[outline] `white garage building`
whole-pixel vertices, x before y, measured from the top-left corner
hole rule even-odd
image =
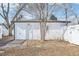
[[[58,39],[62,39],[62,35],[63,35],[65,40],[70,42],[71,43],[79,45],[79,25],[69,25],[68,27],[64,26],[66,25],[66,22],[64,21],[54,21],[56,22],[53,21],[49,22],[51,21],[47,21],[46,24],[46,25],[48,28],[46,32],[45,39],[48,40],[53,39],[51,40]],[[15,22],[15,28],[14,33],[15,31],[14,35],[15,33],[15,40],[41,40],[40,26],[40,22],[39,21],[37,22],[33,21],[35,22],[31,21],[19,21]],[[64,30],[66,30],[64,36],[63,34]]]
[[[15,32],[14,36],[15,34],[15,40],[41,40],[40,26],[40,21],[18,21],[16,22],[15,20],[15,27],[14,34]],[[66,21],[46,21],[47,30],[46,33],[45,38],[46,40],[51,39],[61,39],[63,34],[64,27],[66,23]]]

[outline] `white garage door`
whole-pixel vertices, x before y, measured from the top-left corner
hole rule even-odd
[[[30,23],[31,24],[25,23],[15,23],[15,39],[24,40],[31,40],[35,39],[33,40],[40,39],[40,29],[39,31],[40,27],[38,23],[32,23],[34,24]]]

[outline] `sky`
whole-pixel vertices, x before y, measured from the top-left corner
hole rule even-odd
[[[72,4],[74,10],[79,17],[79,4]]]
[[[56,19],[63,19],[65,17],[64,12],[63,10],[59,9],[58,10],[57,9],[55,13],[54,11],[54,15],[58,18]],[[77,3],[71,3],[72,7],[74,12],[79,16],[79,4]],[[3,19],[0,15],[0,23],[4,22],[3,21],[2,19]],[[14,11],[13,13],[15,13]],[[10,16],[11,16],[11,15],[10,14]],[[26,16],[27,16],[27,15],[26,14]],[[63,18],[63,16],[64,16],[64,17]]]
[[[71,3],[73,10],[77,15],[78,17],[79,15],[79,4],[77,3]],[[57,18],[58,16],[58,20],[59,19],[63,18],[63,15],[65,17],[63,9],[61,12],[60,10],[62,9],[59,9],[54,13]],[[74,17],[74,14],[73,15]]]

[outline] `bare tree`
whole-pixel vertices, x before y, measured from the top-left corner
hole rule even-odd
[[[64,3],[66,4],[61,4],[62,8],[64,9],[64,13],[66,22],[66,28],[63,30],[62,39],[64,39],[64,35],[68,27],[68,22],[67,22],[69,18],[68,19],[69,15],[67,14],[72,14],[70,16],[73,14],[77,20],[78,22],[79,23],[77,15],[73,10],[72,8],[73,8],[71,4],[68,4]]]
[[[36,19],[37,19],[41,21],[40,23],[40,27],[41,37],[42,40],[45,40],[46,28],[47,28],[45,20],[46,22],[52,14],[53,11],[55,7],[55,2],[53,5],[53,3],[50,5],[47,3],[39,3],[35,4],[28,4],[28,7],[23,10],[25,11],[32,15],[36,16],[35,20]],[[49,8],[50,7],[50,10]],[[49,11],[50,11],[50,12],[49,13]]]
[[[10,13],[10,8],[12,5],[8,3],[9,4],[4,5],[6,4],[1,3],[1,7],[2,11],[0,14],[0,16],[4,19],[6,23],[4,23],[5,28],[9,31],[9,35],[11,36],[12,35],[12,31],[14,27],[14,23],[13,20],[14,22],[21,11],[25,6],[27,4],[21,4],[19,8],[18,7],[17,11],[13,11],[11,12],[16,12],[14,16],[13,16],[11,19],[9,15]],[[18,5],[19,5],[19,4],[18,3]],[[6,6],[6,7],[5,8],[5,6]],[[16,8],[15,7],[15,9],[16,9]],[[12,17],[12,14],[11,15]],[[10,18],[10,19],[9,20],[9,18]],[[10,22],[10,20],[11,20],[11,21]]]

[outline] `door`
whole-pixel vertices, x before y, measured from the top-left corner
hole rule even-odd
[[[15,23],[15,39],[18,40],[26,40],[26,36],[27,38],[26,33],[26,24],[24,23]]]

